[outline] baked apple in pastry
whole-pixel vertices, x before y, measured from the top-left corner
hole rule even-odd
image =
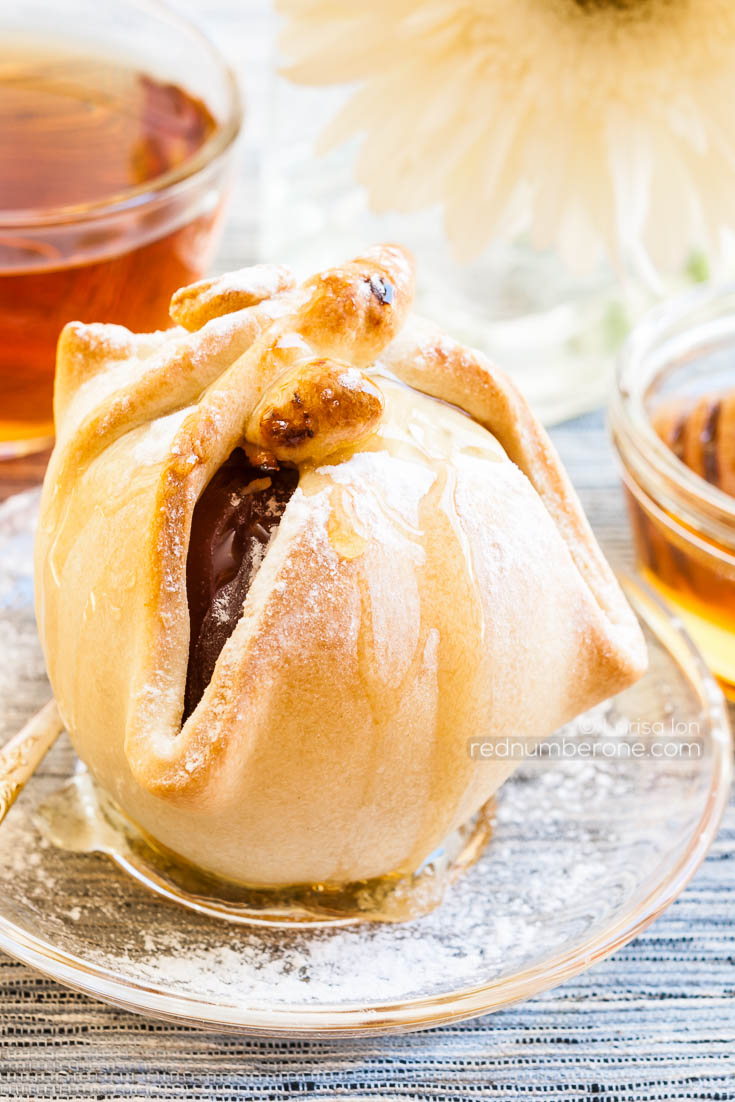
[[[509,775],[515,763],[471,754],[472,739],[542,738],[581,711],[630,684],[646,666],[643,639],[545,433],[507,379],[479,355],[412,315],[413,263],[401,248],[384,245],[298,285],[286,269],[263,265],[183,289],[173,298],[171,331],[139,336],[115,325],[68,324],[60,339],[55,394],[57,441],[44,486],[36,550],[37,615],[53,691],[78,754],[126,814],[162,845],[207,871],[249,885],[339,884],[417,868],[452,830],[468,820]]]

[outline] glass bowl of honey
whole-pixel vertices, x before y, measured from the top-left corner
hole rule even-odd
[[[233,153],[243,117],[235,76],[217,49],[199,30],[158,0],[27,0],[22,4],[0,4],[0,459],[45,447],[53,435],[52,395],[56,340],[66,321],[118,323],[140,332],[168,327],[168,303],[173,290],[202,276],[213,258],[233,167]]]
[[[735,284],[720,287],[708,286],[675,298],[653,310],[631,333],[620,358],[610,413],[610,427],[622,464],[622,477],[630,515],[639,570],[681,618],[730,699],[735,700],[735,288]]]

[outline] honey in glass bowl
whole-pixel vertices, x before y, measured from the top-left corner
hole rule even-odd
[[[613,437],[622,462],[623,481],[630,515],[639,570],[679,615],[730,698],[735,700],[735,497],[729,492],[735,472],[730,469],[735,441],[726,436],[734,427],[722,415],[724,396],[735,394],[735,286],[720,288],[705,288],[679,297],[653,311],[633,332],[621,357],[610,416]]]
[[[172,291],[202,276],[211,261],[226,196],[232,148],[240,123],[239,100],[230,72],[212,46],[191,27],[155,3],[116,0],[88,22],[93,34],[13,24],[2,34],[6,14],[0,13],[0,432],[0,457],[41,448],[53,434],[52,392],[56,342],[63,325],[70,320],[117,323],[141,332],[169,326],[168,307]],[[49,18],[84,13],[85,0],[49,0]],[[127,33],[118,36],[117,18],[127,17]],[[149,55],[156,43],[165,64]],[[64,27],[86,25],[80,20],[65,22]],[[28,8],[38,20],[39,4]]]

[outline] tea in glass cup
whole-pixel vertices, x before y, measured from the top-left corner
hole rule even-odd
[[[101,9],[87,0],[36,0],[25,9],[0,15],[0,457],[22,454],[47,445],[53,433],[53,375],[57,338],[66,321],[115,322],[140,332],[168,327],[168,302],[175,289],[200,277],[211,262],[223,211],[242,111],[234,78],[218,52],[197,30],[164,7],[148,0],[117,0]]]

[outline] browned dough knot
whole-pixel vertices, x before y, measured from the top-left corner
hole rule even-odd
[[[377,384],[360,370],[342,362],[325,358],[319,358],[304,363],[278,381],[263,397],[254,411],[246,429],[246,439],[273,454],[278,460],[300,463],[306,460],[318,460],[342,448],[358,443],[377,429],[384,409],[384,398]]]

